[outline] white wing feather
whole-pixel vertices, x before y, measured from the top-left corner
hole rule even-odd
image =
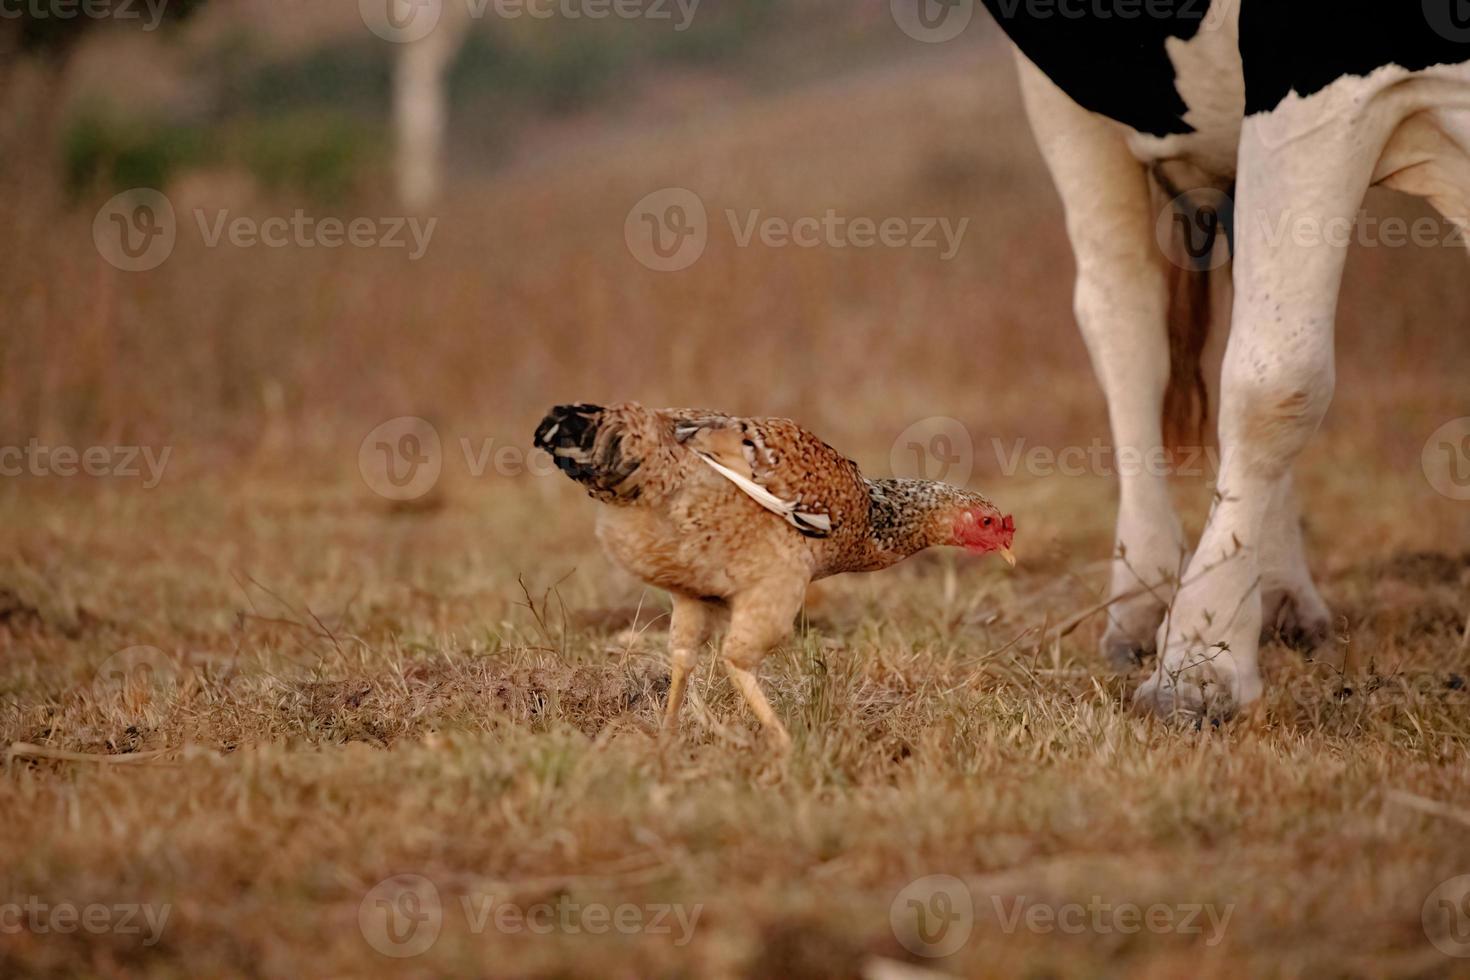
[[[829,515],[798,512],[796,502],[784,501],[754,481],[722,464],[703,452],[698,452],[699,457],[716,471],[729,480],[763,507],[781,517],[797,529],[806,533],[817,531],[824,535],[831,532],[831,521]]]

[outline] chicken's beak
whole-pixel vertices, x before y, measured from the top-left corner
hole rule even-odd
[[[1008,565],[1014,568],[1017,561],[1016,557],[1009,547],[1002,547],[999,551],[1000,556],[1006,561]]]

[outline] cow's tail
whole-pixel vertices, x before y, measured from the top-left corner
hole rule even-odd
[[[1170,201],[1166,206],[1183,211],[1182,220],[1171,220],[1172,230],[1168,268],[1169,303],[1167,320],[1170,370],[1163,403],[1163,428],[1165,444],[1171,450],[1203,445],[1209,413],[1209,398],[1203,366],[1203,356],[1211,325],[1211,277],[1216,239],[1222,230],[1229,236],[1232,215],[1220,214],[1201,222],[1198,207],[1181,205],[1182,197],[1156,172],[1157,187]]]
[[[1170,370],[1163,403],[1163,428],[1165,444],[1170,450],[1202,445],[1208,416],[1208,392],[1205,380],[1202,359],[1210,328],[1210,269],[1185,269],[1171,264],[1168,327]]]

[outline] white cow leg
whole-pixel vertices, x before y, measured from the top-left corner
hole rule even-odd
[[[1115,451],[1120,461],[1129,453],[1134,461],[1160,458],[1163,391],[1168,377],[1168,357],[1163,312],[1144,302],[1118,303],[1117,283],[1140,279],[1137,267],[1121,267],[1101,278],[1094,277],[1111,266],[1101,261],[1077,285],[1077,315],[1106,395]],[[1186,542],[1169,493],[1166,477],[1156,466],[1118,466],[1120,495],[1109,595],[1114,600],[1100,645],[1104,658],[1116,669],[1128,669],[1154,651],[1156,632],[1183,566]],[[1111,290],[1111,302],[1103,298]]]
[[[1168,286],[1163,257],[1155,241],[1154,212],[1146,170],[1129,151],[1117,128],[1079,107],[1030,63],[1020,58],[1020,74],[1029,117],[1065,207],[1069,235],[1079,268],[1073,305],[1105,396],[1117,459],[1159,459],[1162,445],[1162,407],[1170,370],[1167,336]],[[1116,668],[1131,667],[1154,649],[1155,637],[1187,548],[1163,472],[1151,466],[1119,466],[1120,498],[1114,559],[1111,571],[1109,621],[1101,642],[1101,654]]]
[[[1263,612],[1263,639],[1276,637],[1307,654],[1315,650],[1330,636],[1332,620],[1331,612],[1316,587],[1308,567],[1302,533],[1298,497],[1290,473],[1278,483],[1276,492],[1267,509],[1261,542],[1261,585]]]
[[[1338,292],[1354,219],[1388,128],[1383,121],[1349,111],[1327,115],[1327,125],[1285,128],[1270,114],[1248,118],[1242,132],[1236,215],[1237,240],[1235,305],[1223,372],[1220,423],[1222,470],[1211,516],[1159,635],[1160,662],[1136,695],[1136,703],[1159,713],[1222,716],[1257,699],[1263,688],[1256,658],[1263,617],[1262,585],[1278,541],[1267,545],[1267,535],[1280,530],[1281,503],[1290,498],[1290,467],[1317,427],[1330,401],[1334,383],[1333,326]],[[1284,543],[1286,553],[1299,553],[1299,540]],[[1272,575],[1292,563],[1277,563]],[[1272,139],[1261,138],[1264,123]]]

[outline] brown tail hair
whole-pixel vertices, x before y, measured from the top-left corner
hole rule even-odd
[[[1171,265],[1168,328],[1170,371],[1163,402],[1163,429],[1166,448],[1171,450],[1203,444],[1209,409],[1202,359],[1210,328],[1210,269],[1194,270]]]
[[[1180,194],[1155,170],[1155,188],[1170,198],[1171,239],[1168,267],[1169,305],[1167,322],[1170,362],[1170,371],[1164,397],[1162,418],[1165,446],[1171,450],[1203,444],[1209,413],[1209,399],[1202,360],[1211,325],[1211,257],[1219,231],[1230,216],[1221,216],[1203,223],[1194,220],[1196,216],[1179,208]]]

